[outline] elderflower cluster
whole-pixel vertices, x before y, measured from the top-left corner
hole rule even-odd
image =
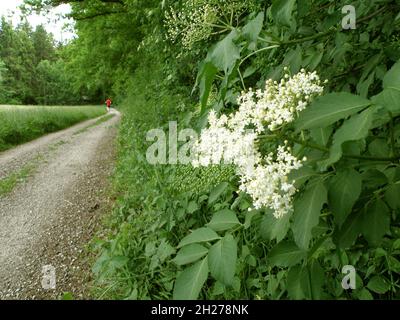
[[[236,115],[235,124],[242,127],[251,123],[255,125],[258,133],[264,132],[264,123],[266,123],[269,130],[273,131],[278,129],[283,125],[293,121],[297,113],[305,109],[306,107],[314,97],[320,95],[323,91],[320,79],[316,72],[308,73],[303,69],[300,72],[292,77],[288,74],[279,83],[270,79],[266,83],[264,91],[260,90],[253,92],[251,89],[248,93],[244,93],[240,96],[239,101],[240,106],[239,111]]]
[[[195,157],[192,163],[194,167],[214,165],[221,163],[235,165],[237,174],[240,178],[240,190],[250,195],[255,209],[259,209],[264,207],[272,209],[276,217],[280,218],[292,210],[292,198],[296,191],[293,181],[289,181],[288,176],[292,170],[298,170],[303,163],[290,153],[290,147],[286,144],[278,147],[276,153],[272,152],[265,156],[260,153],[257,147],[257,142],[261,133],[278,129],[294,120],[298,112],[304,110],[314,97],[321,94],[323,90],[318,75],[314,72],[309,74],[303,70],[292,77],[288,75],[279,83],[268,80],[264,91],[259,90],[254,93],[253,91],[245,92],[238,99],[239,107],[238,111],[228,116],[223,115],[218,118],[215,112],[211,111],[209,115],[209,126],[201,132],[200,138],[193,147]]]
[[[165,23],[167,30],[168,39],[175,43],[179,39],[181,39],[182,45],[187,48],[191,48],[194,43],[208,38],[213,31],[212,24],[216,21],[217,15],[216,9],[208,4],[205,4],[201,9],[196,5],[195,1],[186,1],[182,11],[175,11],[172,7],[165,17]]]
[[[194,0],[187,0],[182,2],[182,4],[179,9],[170,8],[165,16],[164,22],[167,32],[167,36],[170,41],[175,42],[180,41],[186,49],[191,49],[193,45],[197,42],[208,39],[213,33],[216,26],[222,18],[231,17],[237,19],[244,12],[254,7],[254,0]],[[220,27],[216,32],[222,31]]]
[[[289,148],[285,146],[279,146],[276,157],[272,152],[264,159],[264,164],[260,164],[249,170],[243,173],[240,167],[238,171],[241,176],[241,181],[240,190],[250,195],[253,200],[253,205],[256,210],[265,207],[272,209],[276,218],[280,218],[292,210],[292,198],[296,191],[293,182],[288,181],[288,176],[292,170],[297,170],[302,166],[302,162],[292,155]]]

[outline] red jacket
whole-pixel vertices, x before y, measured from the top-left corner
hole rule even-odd
[[[109,99],[106,100],[107,107],[110,107],[112,103],[113,102]]]

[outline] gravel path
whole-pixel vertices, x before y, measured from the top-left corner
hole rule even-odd
[[[49,135],[12,150],[0,154],[0,178],[2,173],[17,170],[40,154],[41,160],[33,176],[26,182],[20,185],[10,194],[0,199],[0,299],[59,299],[64,292],[71,292],[75,299],[90,299],[88,284],[90,280],[90,258],[86,247],[98,229],[103,212],[110,208],[110,200],[107,196],[108,177],[112,172],[115,155],[115,138],[120,115],[116,112],[115,117],[99,125],[77,134],[80,130],[94,124],[96,120],[92,120],[54,134]],[[55,273],[56,288],[51,288],[54,282],[47,280],[54,277],[43,277],[46,267],[51,274]]]

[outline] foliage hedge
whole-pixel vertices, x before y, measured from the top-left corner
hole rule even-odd
[[[77,47],[92,44],[92,52],[80,51],[79,56],[97,76],[106,71],[113,75],[111,85],[124,107],[124,116],[120,131],[119,158],[115,179],[118,200],[110,223],[113,230],[107,238],[97,242],[100,255],[94,269],[98,279],[100,297],[139,299],[379,299],[399,299],[400,246],[399,229],[400,144],[400,63],[399,20],[400,0],[377,0],[352,1],[357,13],[356,30],[342,30],[343,8],[349,1],[282,0],[264,1],[151,1],[123,0],[106,5],[109,10],[121,10],[116,14],[106,15],[90,24],[81,19],[103,11],[95,0],[73,5],[79,36]],[[179,128],[192,127],[199,131],[207,126],[207,116],[210,110],[226,115],[237,109],[236,97],[250,88],[262,88],[267,79],[280,80],[286,66],[294,75],[303,68],[329,80],[324,95],[316,99],[291,124],[280,129],[277,135],[263,142],[264,152],[272,151],[286,139],[299,158],[307,157],[306,164],[293,176],[298,190],[294,199],[294,212],[277,220],[268,209],[252,210],[252,198],[238,191],[238,180],[230,167],[216,166],[196,169],[190,166],[148,165],[145,154],[149,144],[145,139],[146,131],[155,128],[168,128],[168,120],[179,120]],[[353,264],[357,273],[355,290],[344,290],[341,284],[343,278],[342,267]],[[93,39],[94,30],[105,30],[102,34]],[[174,12],[181,13],[182,20],[174,20]],[[126,24],[135,32],[126,32]]]

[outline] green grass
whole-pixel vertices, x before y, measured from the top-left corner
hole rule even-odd
[[[98,117],[106,113],[106,109],[99,106],[59,107],[23,106],[0,106],[0,152],[11,148],[15,146],[35,139],[46,134],[64,129],[78,123],[89,119]]]
[[[11,192],[15,188],[17,184],[25,181],[31,174],[36,167],[36,164],[29,164],[25,166],[20,170],[11,174],[7,177],[3,179],[0,180],[0,197],[5,195]]]

